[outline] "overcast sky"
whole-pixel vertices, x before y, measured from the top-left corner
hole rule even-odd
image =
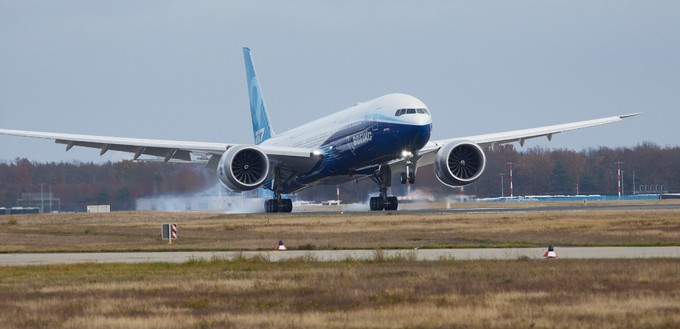
[[[252,135],[241,46],[250,46],[274,129],[281,132],[363,101],[394,92],[408,93],[426,102],[434,117],[433,139],[465,136],[639,112],[644,114],[617,124],[556,135],[551,143],[544,139],[527,141],[525,147],[540,146],[577,149],[601,146],[634,146],[645,140],[665,145],[678,145],[680,116],[680,1],[328,1],[62,1],[0,0],[0,128],[147,138],[219,142],[252,143]],[[39,161],[109,161],[132,157],[112,151],[100,158],[98,150],[75,148],[66,153],[64,147],[45,140],[0,136],[0,161],[23,157]]]

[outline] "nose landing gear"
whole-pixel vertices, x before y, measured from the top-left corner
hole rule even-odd
[[[405,183],[414,184],[415,182],[415,173],[411,172],[410,173],[407,166],[407,171],[400,174],[400,180],[401,184],[407,184]]]
[[[400,174],[400,180],[401,184],[407,184],[405,183],[414,184],[415,182],[415,176],[416,172],[414,169],[416,168],[415,161],[411,161],[414,157],[413,153],[409,151],[405,151],[401,153],[405,161],[405,171]]]

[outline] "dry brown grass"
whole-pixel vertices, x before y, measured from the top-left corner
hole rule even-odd
[[[190,262],[185,264],[129,264],[49,266],[0,268],[0,328],[361,328],[610,328],[633,327],[675,328],[680,322],[680,263],[676,260],[541,260],[412,262],[406,260],[324,263],[297,261],[274,263],[247,260]]]
[[[549,243],[564,246],[625,245],[676,245],[680,243],[680,210],[601,210],[585,208],[581,211],[480,213],[373,213],[351,214],[231,215],[200,213],[127,212],[104,214],[58,214],[11,216],[0,218],[0,252],[59,251],[199,250],[238,250],[271,249],[278,240],[284,240],[290,249],[412,248],[481,247],[516,247],[543,246]],[[179,224],[179,240],[170,247],[159,240],[161,223],[175,222]]]
[[[15,267],[0,267],[0,328],[514,328],[678,328],[680,323],[680,263],[677,259],[623,260],[544,260],[415,262],[407,256],[387,259],[377,248],[373,261],[318,262],[308,259],[271,263],[263,259],[246,259],[241,255],[232,260],[194,261],[183,264],[91,264]],[[352,215],[223,215],[199,213],[145,213],[67,214],[0,218],[0,251],[188,250],[269,249],[281,238],[292,248],[340,248],[488,246],[579,245],[637,245],[676,244],[680,241],[680,210],[604,211],[567,212],[428,214],[387,213]],[[161,223],[179,222],[180,239],[170,247],[159,239]]]

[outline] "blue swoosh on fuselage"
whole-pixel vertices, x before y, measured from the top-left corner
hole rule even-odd
[[[407,150],[414,152],[422,148],[429,140],[431,132],[431,123],[419,125],[389,122],[372,122],[368,121],[337,132],[325,141],[321,147],[325,152],[324,158],[309,172],[300,174],[289,186],[284,186],[284,190],[295,190],[330,176],[350,175],[357,169],[373,165],[380,165],[401,157],[402,151]]]

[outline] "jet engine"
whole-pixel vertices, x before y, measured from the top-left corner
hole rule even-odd
[[[257,188],[263,184],[268,176],[269,168],[269,160],[266,154],[262,150],[255,146],[247,145],[239,145],[229,148],[221,157],[217,169],[217,173],[220,180],[223,185],[232,191],[247,191]]]
[[[448,144],[440,149],[435,156],[434,167],[435,173],[438,179],[444,184],[455,187],[469,185],[478,179],[484,170],[486,161],[485,155],[480,146],[474,143],[465,141],[456,141]]]

